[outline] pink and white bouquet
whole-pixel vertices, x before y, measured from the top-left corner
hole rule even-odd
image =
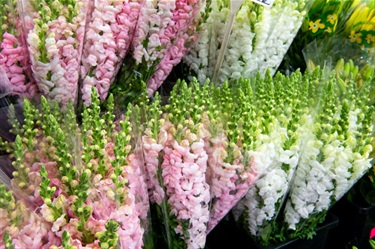
[[[83,0],[78,0],[70,1],[66,0],[48,1],[26,0],[20,2],[20,17],[26,33],[27,46],[30,56],[32,73],[40,92],[49,100],[54,100],[64,105],[68,105],[69,99],[76,105],[78,96],[78,85],[83,43],[85,33],[86,17],[89,1]]]
[[[145,131],[142,139],[148,176],[148,184],[153,221],[157,217],[159,221],[152,224],[162,223],[164,227],[154,229],[160,229],[164,234],[165,247],[172,248],[203,248],[207,235],[247,192],[252,184],[264,173],[262,166],[257,167],[255,160],[245,143],[253,136],[252,131],[246,132],[251,123],[242,122],[241,115],[246,116],[245,108],[241,111],[240,102],[248,107],[245,95],[238,101],[234,98],[238,88],[227,88],[223,90],[210,84],[201,85],[196,81],[191,82],[189,86],[183,81],[179,81],[175,86],[167,105],[163,108],[160,103],[160,98],[157,93],[154,100],[147,109]],[[243,129],[243,133],[237,132],[234,128]],[[248,140],[239,138],[244,133]],[[230,116],[233,111],[237,111],[238,115]]]
[[[0,85],[2,88],[6,88],[6,93],[12,95],[31,98],[38,93],[38,88],[31,76],[31,72],[29,54],[27,48],[25,37],[21,24],[19,14],[17,7],[17,1],[1,1],[0,3],[4,11],[4,16],[0,20],[1,33],[0,34],[0,73],[3,77],[0,81]]]
[[[111,84],[114,82],[123,60],[128,52],[133,39],[141,8],[144,4],[144,1],[133,1],[123,0],[119,1],[93,0],[93,6],[90,6],[86,28],[81,66],[81,77],[82,83],[81,88],[83,103],[87,105],[91,104],[91,91],[94,87],[99,94],[101,100],[104,101],[107,97]]]
[[[148,107],[147,114],[145,131],[142,139],[148,176],[148,184],[150,199],[153,220],[156,218],[165,226],[154,229],[159,230],[165,235],[163,241],[155,244],[170,248],[204,248],[207,234],[207,225],[209,218],[209,207],[210,197],[209,186],[206,181],[207,159],[207,154],[204,149],[203,132],[200,130],[204,128],[199,124],[195,124],[190,118],[188,123],[182,124],[181,114],[174,113],[170,110],[175,110],[177,103],[172,103],[173,107],[166,107],[169,111],[163,116],[163,112],[160,103],[160,96],[157,94],[153,103]],[[183,103],[177,107],[184,108]]]
[[[188,49],[187,44],[196,39],[196,35],[195,29],[200,16],[200,10],[205,2],[201,0],[159,0],[157,1],[145,1],[141,9],[128,57],[125,60],[122,70],[125,74],[118,82],[113,91],[127,92],[130,87],[134,87],[141,81],[147,82],[147,94],[151,97],[164,81],[173,69],[182,59],[185,55]]]
[[[136,147],[135,138],[130,120],[131,109],[119,120],[114,123],[113,102],[108,101],[107,112],[102,114],[99,106],[100,100],[94,90],[92,98],[93,102],[91,106],[86,108],[82,114],[82,124],[78,125],[71,100],[63,112],[56,104],[51,105],[43,96],[41,111],[27,100],[24,101],[24,122],[14,142],[10,144],[15,170],[9,185],[3,185],[0,189],[1,201],[0,212],[3,220],[0,232],[5,241],[0,242],[1,246],[22,248],[147,248],[144,239],[148,232],[149,208],[147,191],[143,168],[143,156]]]
[[[266,167],[260,161],[258,156],[254,154],[251,150],[252,143],[255,136],[252,129],[252,111],[250,102],[253,97],[246,91],[251,91],[250,86],[248,81],[241,81],[235,87],[231,87],[225,82],[222,88],[216,88],[217,96],[216,94],[210,102],[207,98],[209,121],[206,123],[209,133],[205,140],[205,145],[208,155],[208,164],[207,179],[210,185],[211,198],[210,213],[210,219],[208,225],[209,232],[213,229],[247,193],[249,189],[264,172]],[[209,89],[214,93],[215,89]],[[206,95],[211,94],[206,91]]]

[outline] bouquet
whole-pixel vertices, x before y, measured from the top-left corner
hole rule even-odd
[[[71,99],[74,105],[77,105],[79,75],[83,44],[85,33],[86,16],[89,2],[80,0],[74,1],[62,0],[58,1],[44,1],[29,0],[20,2],[20,16],[27,35],[27,47],[30,55],[31,67],[33,76],[40,91],[47,99],[56,101],[66,106]]]
[[[271,158],[272,162],[272,166],[268,172],[255,183],[233,210],[234,217],[237,221],[241,216],[245,218],[245,225],[247,229],[254,238],[262,244],[267,245],[273,242],[273,233],[278,225],[279,217],[284,201],[287,196],[295,174],[300,157],[300,151],[304,146],[305,138],[308,132],[306,124],[313,122],[308,112],[308,91],[306,90],[308,86],[305,82],[301,84],[303,77],[300,72],[295,72],[289,77],[283,76],[278,72],[273,80],[269,82],[271,92],[273,93],[267,102],[274,103],[274,111],[270,112],[272,116],[276,117],[278,121],[278,127],[275,131],[278,135],[273,140],[276,145],[274,149],[275,156]]]
[[[2,225],[0,231],[4,241],[0,242],[1,246],[9,248],[13,245],[18,248],[147,248],[145,241],[148,225],[148,198],[143,169],[143,157],[137,148],[135,134],[131,132],[133,126],[130,119],[132,111],[130,107],[128,112],[121,119],[114,121],[112,96],[107,107],[107,112],[101,113],[99,96],[93,91],[91,106],[86,108],[82,114],[82,125],[77,124],[72,101],[70,101],[63,112],[56,102],[49,102],[43,96],[40,109],[27,100],[24,101],[24,122],[22,126],[13,121],[14,130],[17,135],[14,143],[2,143],[5,148],[12,151],[14,171],[13,178],[3,182],[0,188]]]
[[[269,8],[250,1],[244,0],[237,13],[232,5],[235,7],[239,3],[235,1],[212,1],[206,8],[203,19],[198,28],[199,39],[194,43],[191,44],[189,53],[184,57],[184,61],[200,82],[204,82],[208,78],[213,79],[214,82],[222,82],[229,78],[235,80],[242,77],[247,78],[255,77],[259,71],[262,76],[266,75],[267,68],[271,70],[272,76],[278,67],[300,27],[307,10],[308,10],[310,1],[274,1],[273,6]],[[231,21],[233,17],[233,27],[229,26]]]
[[[265,119],[268,114],[260,108],[259,112],[260,118],[256,118],[257,107],[251,102],[262,94],[253,94],[253,87],[248,80],[241,80],[235,85],[224,84],[222,88],[209,83],[202,85],[196,79],[188,84],[183,81],[178,81],[174,87],[167,105],[162,107],[160,97],[156,94],[154,100],[146,109],[146,117],[144,133],[142,138],[145,157],[148,186],[153,220],[158,219],[153,224],[161,224],[165,226],[153,229],[163,232],[164,247],[173,248],[204,248],[206,237],[248,191],[258,178],[262,176],[271,165],[271,158],[277,155],[272,151],[276,146],[275,137],[276,133],[273,126],[277,119]],[[258,89],[266,90],[268,81],[259,77]],[[260,133],[257,121],[265,131]],[[266,95],[262,95],[264,98],[259,106],[266,102]]]
[[[340,59],[351,60],[357,65],[361,67],[367,62],[371,62],[373,55],[373,44],[372,37],[374,33],[374,18],[373,14],[374,4],[370,1],[330,1],[321,0],[314,1],[299,31],[286,55],[280,70],[293,71],[299,67],[303,72],[308,66],[310,61],[323,68],[325,63],[332,61],[335,65]]]
[[[176,91],[171,97],[171,107],[166,107],[168,111],[163,118],[162,114],[166,111],[160,107],[160,96],[156,94],[154,102],[147,108],[146,125],[142,140],[145,154],[146,170],[148,174],[148,186],[150,197],[150,201],[153,219],[159,219],[159,223],[164,224],[164,227],[154,229],[163,232],[163,246],[167,248],[204,248],[207,231],[207,223],[209,219],[209,205],[210,197],[209,186],[206,181],[207,159],[207,154],[204,148],[203,137],[205,133],[201,124],[195,122],[190,118],[183,122],[183,114],[180,110],[186,110],[189,104],[187,96],[183,101],[179,101]]]
[[[216,93],[214,96],[213,101],[209,102],[209,109],[208,128],[210,135],[206,140],[206,148],[209,156],[208,181],[210,182],[212,203],[210,215],[209,230],[211,231],[219,222],[244,196],[252,185],[272,166],[270,158],[274,156],[274,142],[277,143],[273,136],[274,132],[273,127],[275,120],[271,119],[265,120],[266,113],[262,108],[256,109],[255,99],[261,100],[261,96],[262,86],[258,85],[259,93],[253,94],[253,86],[249,80],[240,80],[231,87],[227,82],[220,88],[211,91]],[[263,79],[257,78],[260,82]]]
[[[30,98],[34,96],[38,93],[38,88],[31,75],[31,71],[25,36],[20,24],[19,14],[20,14],[17,8],[17,1],[2,1],[0,3],[4,10],[4,15],[0,20],[1,33],[0,40],[0,85],[5,94],[8,94],[17,96]]]
[[[90,9],[84,42],[84,46],[82,59],[81,74],[82,83],[81,87],[82,97],[84,104],[89,105],[91,101],[91,91],[93,87],[98,91],[101,100],[104,101],[107,97],[110,86],[113,83],[125,56],[129,50],[135,31],[135,29],[143,2],[144,1],[112,1],[94,0],[93,5]]]
[[[301,160],[299,164],[290,194],[286,203],[284,214],[289,229],[293,229],[296,235],[302,232],[308,235],[312,228],[325,217],[326,211],[348,191],[367,171],[371,167],[369,154],[372,150],[373,112],[373,107],[368,106],[370,82],[367,82],[359,89],[353,79],[349,83],[343,93],[337,90],[337,79],[331,75],[329,79],[323,86],[323,90],[314,119],[314,125],[304,151],[302,151]]]
[[[110,90],[121,100],[129,101],[136,98],[142,86],[138,83],[142,81],[147,83],[147,91],[150,98],[161,85],[175,66],[179,63],[188,50],[187,44],[196,38],[195,28],[200,17],[200,10],[204,5],[204,1],[170,1],[161,0],[157,1],[145,1],[140,11],[129,51],[120,70],[120,75]]]
[[[312,72],[306,71],[303,75],[298,71],[288,76],[276,75],[274,79],[270,81],[271,90],[267,91],[268,95],[275,96],[270,102],[281,109],[274,112],[269,112],[270,116],[278,117],[279,123],[283,129],[277,130],[283,139],[276,149],[277,156],[271,159],[276,166],[272,168],[251,187],[244,199],[240,201],[233,210],[234,217],[256,241],[265,246],[274,245],[295,238],[311,238],[314,234],[317,227],[324,219],[327,212],[371,167],[369,154],[372,150],[373,108],[368,105],[371,80],[363,81],[363,85],[358,87],[354,75],[349,75],[346,79],[345,89],[339,82],[340,78],[334,71],[322,70],[318,67]]]

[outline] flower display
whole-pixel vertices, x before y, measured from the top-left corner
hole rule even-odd
[[[206,146],[209,156],[208,167],[208,177],[211,189],[211,197],[212,201],[208,226],[210,232],[219,222],[238,202],[247,192],[248,190],[265,171],[269,166],[266,154],[262,152],[260,147],[267,147],[268,143],[261,138],[257,139],[252,118],[254,118],[254,110],[252,104],[252,88],[248,81],[244,81],[235,86],[231,87],[227,84],[223,86],[208,106],[211,111],[209,125],[210,136],[206,138]],[[265,131],[261,136],[268,137]],[[270,127],[265,122],[266,129]]]
[[[78,96],[78,83],[83,44],[85,33],[86,16],[88,5],[88,1],[72,1],[68,0],[56,1],[39,1],[32,0],[20,2],[20,12],[23,22],[22,24],[27,35],[27,47],[30,55],[31,67],[33,75],[39,90],[44,96],[51,100],[55,100],[64,105],[68,104],[70,99],[76,105]]]
[[[250,1],[244,1],[236,14],[229,40],[228,45],[225,49],[222,65],[219,72],[218,80],[222,82],[227,79],[239,79],[241,76],[247,78],[256,76],[258,72],[264,76],[268,68],[274,74],[300,27],[309,5],[309,1],[274,1],[272,8],[265,7]],[[204,82],[208,78],[212,78],[219,52],[218,48],[224,43],[224,32],[228,15],[231,1],[212,1],[208,7],[210,11],[203,16],[203,20],[198,27],[198,31],[200,36],[196,42],[192,43],[190,51],[184,58],[185,63],[193,71],[200,82]]]
[[[220,106],[225,94],[233,95],[234,88],[223,93],[221,99],[210,96],[210,90],[216,93],[220,89],[209,85],[200,86],[196,80],[189,87],[185,82],[179,81],[171,94],[168,105],[164,107],[160,105],[160,98],[158,93],[151,104],[147,107],[144,134],[142,138],[144,151],[148,186],[153,220],[158,220],[152,224],[165,224],[160,228],[166,239],[164,246],[170,248],[204,248],[206,236],[244,195],[255,181],[260,173],[255,166],[253,159],[240,143],[235,144],[232,140],[230,147],[224,141],[231,141],[227,138],[228,126],[221,130],[222,141],[217,137],[219,133],[215,133],[212,129],[221,119],[214,120],[217,115],[211,108]],[[230,149],[230,153],[226,154],[226,147]],[[239,135],[233,133],[233,137]]]
[[[256,243],[269,247],[298,238],[305,239],[312,237],[330,209],[367,173],[369,182],[375,180],[375,171],[370,161],[374,153],[374,86],[375,2],[362,0],[335,1],[313,0],[236,1],[232,0],[138,0],[42,0],[0,1],[6,13],[0,18],[0,84],[1,118],[9,120],[0,126],[0,248],[77,248],[135,248],[200,249],[208,247],[207,239],[223,220],[232,218]]]
[[[7,94],[30,98],[34,96],[38,93],[38,89],[31,75],[30,61],[28,55],[24,32],[23,31],[18,17],[19,13],[17,6],[17,1],[2,1],[0,4],[3,6],[5,15],[4,14],[0,20],[1,34],[0,41],[0,73],[4,78],[0,83],[2,87],[4,87]]]
[[[1,213],[4,218],[1,234],[5,234],[17,248],[113,248],[141,248],[145,246],[144,239],[147,232],[148,212],[149,212],[148,197],[143,168],[143,154],[138,152],[134,144],[135,139],[130,120],[131,108],[122,119],[114,123],[113,102],[107,106],[108,113],[101,115],[98,95],[93,91],[91,106],[86,108],[82,114],[82,125],[78,125],[71,100],[63,113],[56,103],[51,105],[43,96],[41,111],[25,99],[24,106],[24,123],[14,143],[10,144],[13,151],[15,169],[9,191],[2,185]],[[2,247],[4,242],[0,242]]]

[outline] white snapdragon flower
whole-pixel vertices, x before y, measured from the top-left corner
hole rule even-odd
[[[302,24],[303,18],[306,13],[302,7],[305,1],[299,3],[282,0],[275,1],[271,8],[261,6],[249,0],[245,0],[238,12],[234,21],[228,44],[218,78],[222,82],[228,79],[238,79],[242,77],[253,77],[259,72],[264,76],[268,68],[271,69],[271,75],[275,73],[290,45]],[[223,37],[229,13],[229,2],[219,1],[212,1],[209,6],[210,11],[207,17],[200,26],[200,40],[190,45],[190,50],[184,61],[196,74],[200,82],[204,82],[207,78],[211,78],[216,64],[221,45],[223,41]],[[202,50],[209,53],[198,53]]]

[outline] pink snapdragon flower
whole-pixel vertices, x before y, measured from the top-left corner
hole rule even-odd
[[[134,30],[137,23],[139,14],[143,1],[131,1],[125,0],[119,1],[95,0],[92,12],[87,27],[83,53],[81,70],[82,80],[82,97],[85,104],[87,105],[91,104],[91,95],[92,87],[96,88],[102,101],[106,99],[110,86],[113,82],[124,58],[127,53],[134,34]]]
[[[171,208],[170,213],[176,217],[178,221],[178,226],[172,229],[186,242],[187,248],[191,249],[196,248],[203,248],[206,240],[207,224],[209,220],[209,205],[210,199],[209,186],[206,182],[206,177],[207,161],[208,157],[204,149],[204,141],[193,134],[189,133],[190,138],[186,138],[179,142],[175,140],[170,141],[169,145],[165,146],[163,150],[164,154],[162,166],[162,174],[164,183],[166,190],[167,201]],[[181,222],[189,222],[188,230],[184,230]],[[191,139],[193,137],[196,139]]]
[[[166,55],[162,59],[160,63],[159,63],[155,72],[147,82],[147,88],[148,96],[151,97],[165,80],[168,76],[172,70],[174,66],[178,64],[187,52],[187,48],[185,47],[185,43],[188,38],[188,34],[184,34],[175,44],[174,43]]]
[[[149,135],[143,135],[142,140],[143,150],[145,163],[146,179],[148,190],[150,202],[160,205],[164,199],[165,195],[164,189],[162,187],[158,177],[159,161],[159,156],[163,149],[162,141],[158,142]],[[146,134],[150,133],[150,129],[146,129]]]
[[[61,239],[54,234],[51,229],[51,224],[39,218],[35,213],[31,212],[27,217],[27,219],[24,219],[24,224],[20,228],[18,232],[12,236],[13,238],[13,243],[15,246],[15,248],[36,248],[45,249],[49,248],[53,245],[59,246],[61,243]]]
[[[37,8],[33,10],[31,6],[25,5],[23,14],[27,23],[24,24],[28,30],[27,42],[31,60],[31,66],[34,78],[39,89],[48,99],[55,100],[65,106],[69,100],[73,100],[73,103],[77,103],[79,73],[85,30],[87,2],[79,0],[72,8],[70,12],[77,14],[71,18],[64,12],[56,19],[48,20],[52,17],[47,17],[39,16]],[[55,7],[68,8],[64,6],[61,3],[57,2]],[[28,23],[33,19],[35,23]],[[46,17],[48,21],[42,19]]]
[[[197,33],[194,32],[198,22],[199,16],[198,15],[204,1],[195,0],[191,1],[182,0],[176,0],[176,7],[172,12],[173,16],[172,17],[173,26],[168,26],[164,32],[164,36],[160,36],[161,44],[167,44],[166,49],[166,53],[161,57],[161,60],[156,67],[154,73],[147,82],[147,91],[150,98],[165,80],[176,65],[181,62],[182,59],[188,51],[187,43],[197,39]]]
[[[170,0],[161,0],[157,1],[146,1],[144,6],[141,11],[134,38],[132,44],[132,49],[133,58],[136,63],[135,69],[141,74],[142,80],[147,81],[148,91],[150,97],[158,88],[170,73],[173,67],[179,63],[187,51],[185,44],[191,38],[196,36],[190,31],[194,30],[197,23],[196,20],[203,1]]]
[[[112,214],[111,219],[116,220],[120,225],[118,232],[121,248],[128,249],[141,249],[143,245],[143,239],[144,229],[140,223],[139,214],[136,210],[135,205],[135,197],[130,194],[128,200],[128,205],[121,205],[116,212]]]
[[[129,182],[129,187],[130,191],[135,197],[135,207],[140,216],[139,218],[144,221],[146,221],[149,215],[150,208],[149,205],[149,198],[147,188],[146,178],[146,174],[144,166],[143,153],[138,147],[135,152],[130,154],[128,157],[129,165],[126,169],[127,173],[127,177]]]
[[[5,71],[0,73],[6,73],[8,85],[4,86],[6,82],[0,81],[0,85],[4,87],[12,95],[30,98],[34,96],[38,93],[38,89],[36,85],[34,80],[30,77],[30,63],[28,59],[28,55],[26,50],[26,45],[21,42],[21,38],[18,38],[14,35],[7,32],[2,33],[2,41],[0,38],[0,68]]]
[[[207,177],[210,184],[211,196],[212,202],[210,212],[210,219],[208,225],[208,232],[210,232],[220,221],[237,203],[247,192],[254,182],[258,179],[258,175],[254,168],[253,160],[250,158],[244,160],[245,156],[238,147],[233,148],[233,151],[229,151],[227,146],[228,142],[224,134],[221,134],[217,137],[206,140],[206,149],[208,152],[208,168],[209,168]],[[228,157],[228,153],[233,153],[233,162],[225,162]]]

